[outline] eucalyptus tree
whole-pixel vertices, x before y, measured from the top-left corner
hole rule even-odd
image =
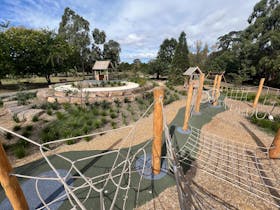
[[[92,53],[91,51],[92,58],[94,61],[97,60],[111,60],[111,61],[116,67],[120,62],[120,54],[121,50],[120,45],[119,43],[113,40],[108,40],[110,41],[106,42],[106,33],[96,28],[95,28],[92,33],[93,39],[94,41],[92,45]]]
[[[61,37],[65,39],[68,43],[74,47],[79,54],[80,55],[80,59],[82,70],[84,76],[85,66],[85,62],[87,62],[89,57],[90,51],[89,46],[91,42],[90,39],[89,32],[90,30],[89,25],[90,25],[88,21],[81,16],[77,14],[72,10],[68,7],[64,9],[64,14],[62,15],[62,19],[59,25],[59,29],[58,32]]]
[[[209,66],[222,69],[234,80],[240,83],[245,82],[251,82],[258,81],[261,77],[265,77],[268,84],[276,86],[280,85],[280,4],[278,0],[261,0],[255,5],[252,13],[248,19],[249,26],[241,31],[233,31],[218,38],[219,51],[213,53],[209,58]]]

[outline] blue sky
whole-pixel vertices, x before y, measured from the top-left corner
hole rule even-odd
[[[146,61],[155,57],[161,43],[165,38],[178,37],[181,31],[186,31],[188,44],[192,50],[196,40],[206,41],[211,48],[216,42],[218,37],[230,31],[244,29],[247,25],[247,20],[252,11],[253,7],[258,1],[254,0],[171,0],[86,0],[79,0],[70,1],[64,0],[0,0],[0,20],[9,20],[13,26],[23,26],[31,28],[47,28],[57,30],[65,7],[69,7],[89,21],[91,29],[98,28],[105,31],[108,39],[114,39],[120,43],[122,49],[121,56],[121,60],[130,62],[136,58]]]

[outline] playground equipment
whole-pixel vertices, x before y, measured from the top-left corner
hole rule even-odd
[[[177,149],[175,145],[167,123],[163,104],[164,92],[162,88],[155,88],[154,93],[154,101],[135,124],[117,129],[44,143],[41,144],[7,129],[0,127],[1,132],[7,132],[38,147],[43,158],[53,173],[52,176],[27,175],[13,172],[1,145],[0,150],[0,181],[12,206],[16,210],[25,210],[29,208],[42,209],[50,209],[56,203],[60,201],[64,202],[68,209],[86,209],[92,206],[92,199],[98,204],[95,208],[106,209],[114,209],[116,205],[121,209],[127,209],[131,198],[136,198],[136,207],[140,205],[138,201],[142,195],[141,185],[146,184],[144,174],[147,168],[148,152],[152,150],[152,163],[151,167],[152,177],[156,178],[162,169],[162,158],[167,159],[169,170],[173,173],[177,188],[179,201],[181,209],[188,209],[191,202],[197,200],[197,195],[192,193],[189,182],[185,176],[181,164],[186,164],[201,170],[240,189],[245,191],[269,204],[280,208],[280,191],[279,180],[274,168],[276,160],[280,155],[280,128],[270,148],[235,143],[207,132],[203,132],[190,124],[192,109],[195,103],[195,112],[200,112],[201,98],[203,94],[203,74],[200,79],[200,85],[197,93],[193,95],[193,87],[190,83],[187,97],[183,124],[178,126],[184,131],[190,131],[184,134],[185,141],[184,145]],[[129,128],[129,134],[122,140],[121,144],[128,143],[129,147],[103,151],[96,154],[88,153],[83,157],[71,159],[68,154],[58,153],[51,149],[53,145],[60,144],[69,140],[74,140],[117,131]],[[238,89],[230,88],[226,89],[220,94],[221,76],[217,76],[214,89],[214,94],[207,92],[208,96],[212,98],[213,106],[217,106],[219,98],[224,94],[223,104],[228,107],[230,100],[241,102],[248,100],[250,91],[257,90],[248,88]],[[154,106],[153,131],[153,138],[140,145],[133,147],[134,133],[145,116]],[[252,110],[259,110],[261,101],[271,114],[271,103],[277,108],[275,100],[279,98],[279,89],[259,86],[257,94],[254,98],[257,104],[255,108],[250,104]],[[25,199],[16,178],[33,179],[36,183],[36,191],[40,204],[31,207]],[[50,200],[44,195],[45,191],[38,188],[40,181],[54,181],[61,184],[62,194]],[[103,158],[107,158],[108,168],[104,171],[92,165],[92,173],[85,172],[81,166],[93,161],[97,161]],[[62,161],[67,170],[65,174],[61,174],[53,157]],[[162,157],[162,145],[164,141],[167,151],[165,157]],[[136,169],[135,163],[141,156],[143,164]],[[231,106],[231,111],[238,111]],[[262,96],[265,87],[267,92]],[[239,111],[244,112],[241,106]]]
[[[230,110],[244,115],[249,116],[255,115],[259,119],[263,119],[268,116],[272,115],[274,111],[275,112],[279,113],[280,105],[280,89],[273,88],[269,87],[263,85],[265,79],[261,79],[260,83],[258,87],[240,87],[242,88],[234,87],[223,87],[224,98],[223,103],[224,107]]]

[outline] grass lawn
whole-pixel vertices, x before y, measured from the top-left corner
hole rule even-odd
[[[43,77],[31,77],[33,78],[29,78],[9,79],[3,79],[1,80],[2,84],[0,87],[0,94],[2,93],[6,93],[14,91],[27,90],[35,89],[39,88],[43,88],[48,87],[48,85],[46,79]],[[83,80],[83,78],[82,76],[74,77],[70,77],[60,76],[58,77],[51,77],[51,82],[54,83],[58,83],[62,81],[63,80],[67,80],[67,82],[69,82]],[[85,78],[88,79],[92,78],[91,74],[90,76],[86,76]]]
[[[280,115],[278,115],[274,116],[274,120],[272,121],[266,118],[264,119],[259,119],[254,115],[248,119],[253,123],[254,124],[255,124],[266,131],[267,132],[272,134],[275,135],[277,131],[280,127]],[[263,115],[263,113],[260,113],[260,115]]]

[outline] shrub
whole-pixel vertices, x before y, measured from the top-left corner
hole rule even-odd
[[[93,124],[95,128],[100,128],[101,126],[101,122],[99,120],[95,120]]]
[[[27,93],[23,92],[19,92],[18,94],[17,92],[16,98],[18,102],[18,105],[24,105],[28,104],[28,100],[36,97],[36,93],[28,92]]]
[[[143,94],[143,99],[149,102],[147,103],[150,104],[153,102],[154,98],[153,97],[153,93],[151,92],[147,92]]]
[[[83,139],[88,142],[92,139],[88,136]]]
[[[179,95],[178,94],[174,94],[173,96],[175,100],[179,100]]]
[[[55,129],[54,129],[50,126],[46,126],[48,127],[44,128],[41,134],[41,138],[44,143],[55,140],[60,138],[59,132]]]
[[[47,114],[51,116],[53,112],[51,111],[53,110],[49,109],[47,110]]]
[[[60,104],[57,102],[51,103],[47,102],[43,104],[39,107],[42,109],[47,110],[51,109],[56,110],[60,109]],[[66,110],[68,108],[72,106],[68,103],[67,105],[67,103],[63,105]]]
[[[111,105],[111,103],[105,100],[104,99],[101,103],[102,110],[103,109],[109,109]]]
[[[65,110],[69,110],[71,108],[71,104],[69,103],[65,103],[64,105],[63,103],[63,107]]]
[[[122,116],[125,120],[127,117],[128,116],[124,113],[122,113]]]
[[[102,113],[102,116],[107,116],[108,115],[107,111],[103,110],[105,111],[102,111],[101,115]]]
[[[118,115],[116,113],[112,112],[110,115],[112,119],[118,118],[117,117]]]
[[[17,123],[21,122],[20,121],[17,115],[15,113],[13,116],[13,120]]]
[[[106,118],[104,117],[102,117],[101,120],[102,125],[106,124],[108,122]]]
[[[75,141],[73,140],[69,140],[65,142],[68,144],[66,145],[71,145],[75,143]]]
[[[96,101],[95,103],[94,101],[94,106],[98,106],[96,107],[100,106],[100,102]]]
[[[11,133],[7,132],[5,134],[6,139],[10,140],[14,137],[13,136]]]
[[[139,103],[137,104],[142,104],[140,105],[144,104],[144,100],[142,98],[138,97],[137,96],[136,101]]]
[[[130,103],[131,101],[130,102],[129,98],[125,97],[124,99],[124,103]]]
[[[83,133],[86,134],[90,131],[90,129],[86,124],[82,129]]]
[[[31,125],[29,125],[25,127],[25,130],[28,131],[32,131],[33,130],[33,126]]]
[[[115,103],[117,107],[120,107],[122,102],[121,102],[118,98],[114,100],[114,104]]]
[[[122,124],[128,125],[128,123],[124,117],[122,121],[124,123]]]
[[[27,147],[30,143],[22,139],[18,139],[20,140],[16,143],[19,145],[23,145],[21,146]]]
[[[22,158],[26,156],[26,154],[25,147],[21,145],[16,145],[13,152],[14,152],[14,155],[18,158]]]
[[[58,120],[62,120],[64,118],[64,114],[60,112],[56,112],[56,116]]]
[[[100,114],[99,110],[97,108],[93,108],[92,111],[93,114],[97,116]]]
[[[16,125],[13,127],[13,131],[17,131],[21,130],[21,126],[20,125]]]
[[[91,127],[93,123],[92,120],[88,120],[87,122],[86,120],[86,124]]]
[[[31,136],[32,132],[31,134],[31,131],[27,130],[24,130],[22,134],[23,136],[27,138]]]
[[[32,120],[33,122],[37,122],[39,119],[38,115],[34,115],[36,116],[33,116]]]
[[[183,90],[178,92],[181,93],[179,94],[186,96],[187,94],[187,92]]]
[[[115,129],[116,129],[117,125],[117,123],[113,121],[111,123],[112,128]]]

